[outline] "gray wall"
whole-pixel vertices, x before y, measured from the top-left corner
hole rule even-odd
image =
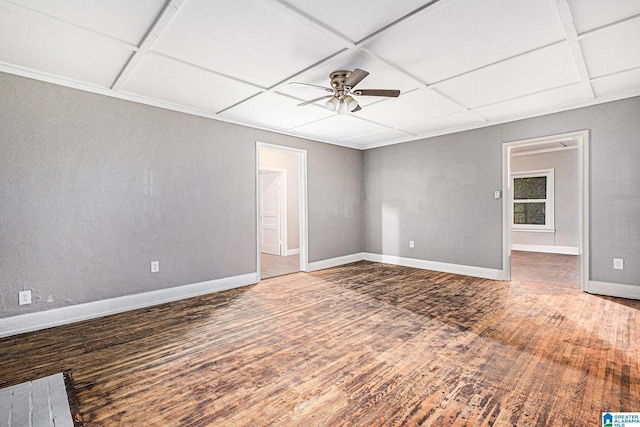
[[[11,75],[0,74],[0,318],[20,314],[255,272],[256,268],[256,140],[308,150],[309,261],[316,261],[360,252],[362,243],[361,208],[362,152],[354,150],[266,132],[84,92]],[[18,290],[33,289],[33,305],[18,306]],[[151,274],[149,262],[160,260],[160,273]]]
[[[554,220],[555,233],[539,232],[511,231],[512,244],[579,247],[579,185],[578,152],[577,148],[568,150],[529,154],[520,156],[512,156],[511,163],[511,172],[518,172],[554,168]]]
[[[494,127],[365,151],[365,241],[364,248],[365,252],[480,267],[500,269],[502,265],[502,201],[493,198],[493,191],[501,189],[501,151],[499,130]],[[409,248],[408,240],[414,240],[415,248]]]
[[[588,129],[591,137],[590,180],[590,206],[591,280],[640,286],[640,156],[640,97],[623,100],[456,134],[370,150],[365,153],[365,240],[364,251],[422,259],[493,268],[501,267],[501,246],[502,214],[500,204],[490,198],[492,190],[501,188],[501,143]],[[383,237],[389,224],[381,219],[384,210],[394,212],[389,239],[399,247],[383,248]],[[625,259],[625,270],[612,270],[613,257]],[[416,242],[416,248],[411,251],[406,243],[412,237]]]

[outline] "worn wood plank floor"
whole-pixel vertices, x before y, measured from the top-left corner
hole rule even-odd
[[[362,262],[308,274],[298,273],[264,281],[257,285],[0,340],[0,388],[64,370],[71,370],[82,416],[87,426],[260,426],[264,425],[305,426],[599,426],[601,411],[640,411],[639,318],[640,302],[590,295],[565,287],[522,282],[500,282],[373,263]]]

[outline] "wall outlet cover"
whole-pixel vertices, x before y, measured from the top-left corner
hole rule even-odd
[[[19,294],[19,305],[31,304],[32,303],[31,294],[31,290],[28,290],[24,291],[20,291]]]
[[[159,261],[152,261],[151,264],[151,272],[154,273],[159,272]]]
[[[624,260],[622,259],[614,258],[613,263],[613,267],[614,269],[623,270],[624,266]]]

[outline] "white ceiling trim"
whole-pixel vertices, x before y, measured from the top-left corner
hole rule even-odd
[[[613,77],[632,71],[639,70],[640,66],[635,66],[637,67],[631,67],[626,69],[613,72],[593,77],[591,77],[590,81],[595,82]]]
[[[429,8],[431,13],[432,11],[443,4],[438,0],[431,0],[426,4],[413,11],[391,23],[379,30],[356,43],[356,46],[360,46],[368,42],[372,41],[381,36],[390,30],[397,27],[402,24],[417,16]]]
[[[179,10],[187,0],[171,0],[166,3],[164,7],[141,42],[137,50],[125,65],[117,77],[111,88],[116,91],[120,90],[145,56],[151,49],[157,40],[174,19]]]
[[[138,46],[134,44],[83,26],[47,14],[12,2],[8,0],[0,0],[0,3],[5,5],[9,9],[21,13],[27,14],[33,17],[53,24],[59,26],[63,26],[93,38],[109,42],[134,52],[138,50]]]
[[[244,122],[221,116],[217,114],[159,100],[121,91],[117,92],[101,86],[93,85],[83,82],[46,73],[39,71],[0,62],[0,71],[102,95],[139,103],[225,122],[272,132],[355,149],[364,150],[403,143],[501,124],[590,106],[640,96],[640,88],[629,91],[612,95],[600,97],[593,100],[564,106],[558,108],[529,114],[525,114],[487,121],[483,123],[479,123],[422,134],[413,135],[405,138],[369,144],[353,144],[345,140],[340,142],[296,132],[294,128],[286,130],[273,128],[260,124]],[[597,79],[604,78],[620,73],[614,73]],[[392,129],[400,132],[409,133],[398,129]]]
[[[574,19],[567,0],[555,0],[555,4],[567,38],[572,56],[582,82],[583,88],[588,95],[590,99],[595,99],[595,93],[590,81],[590,78],[586,62],[581,48],[580,43],[577,39],[578,33],[574,21]]]
[[[607,24],[581,33],[576,36],[576,40],[581,40],[595,35],[624,23],[638,19],[640,19],[640,14],[636,14],[638,15],[631,16],[624,19]]]
[[[352,48],[356,47],[356,43],[340,32],[298,9],[292,5],[281,0],[272,0],[267,3],[278,8],[278,10],[287,12],[299,19],[301,18],[306,22],[310,23],[322,30],[331,34],[344,42],[345,48]]]
[[[363,149],[370,149],[430,138],[471,130],[513,122],[572,110],[630,98],[640,96],[640,89],[634,89],[634,90],[601,97],[591,100],[562,106],[557,108],[506,117],[498,119],[490,120],[485,123],[477,123],[420,134],[413,138],[403,139],[379,143],[367,144]]]
[[[590,75],[584,52],[591,53],[588,46],[581,41],[640,18],[638,14],[579,33],[568,0],[552,0],[558,13],[564,34],[557,32],[551,40],[559,36],[564,38],[488,64],[431,82],[424,81],[402,67],[370,51],[366,45],[445,4],[450,6],[455,0],[441,1],[433,0],[395,20],[358,41],[353,40],[328,24],[298,8],[294,0],[262,0],[278,13],[293,16],[297,21],[309,24],[335,41],[334,48],[345,47],[323,58],[317,57],[318,61],[302,70],[291,67],[282,70],[294,73],[269,87],[264,87],[198,64],[188,62],[152,50],[160,35],[168,34],[166,30],[188,0],[167,0],[158,15],[148,29],[138,46],[129,42],[78,24],[32,8],[31,4],[24,6],[11,0],[0,0],[0,6],[29,17],[58,26],[130,51],[131,55],[124,65],[120,62],[114,70],[116,76],[110,88],[48,72],[50,68],[35,69],[16,63],[0,62],[0,70],[10,73],[91,92],[227,122],[353,148],[366,149],[493,125],[640,95],[640,88],[635,88],[635,84],[620,85],[618,90],[634,89],[621,93],[609,94],[595,83],[640,69],[633,61],[622,64],[615,70],[608,69],[606,74]],[[359,54],[408,79],[406,89],[414,82],[416,87],[402,92],[401,97],[416,90],[429,90],[458,107],[460,112],[475,117],[481,121],[418,135],[399,128],[393,121],[383,123],[356,115],[352,117],[384,129],[369,131],[335,140],[300,133],[295,129],[327,119],[318,119],[286,129],[276,128],[260,123],[248,123],[220,115],[234,107],[266,94],[275,93],[300,101],[305,99],[278,91],[294,79],[349,51]],[[575,82],[533,91],[533,87],[525,88],[532,92],[494,101],[495,97],[486,98],[487,103],[475,107],[467,98],[466,103],[445,92],[440,86],[453,80],[558,45],[568,46],[571,57],[566,56],[568,66],[573,59],[577,72]],[[218,111],[207,111],[130,92],[123,89],[146,55],[158,55],[168,60],[246,85],[258,92]],[[556,108],[496,119],[487,119],[478,109],[564,88],[573,85],[582,85],[586,101],[560,106]],[[351,140],[364,140],[368,136],[393,130],[407,137],[379,143],[361,144],[348,143]],[[428,118],[430,120],[451,115],[445,114]],[[596,98],[595,87],[604,95]],[[368,105],[386,102],[383,98]],[[317,104],[306,108],[325,108]],[[379,115],[376,120],[385,121]],[[623,66],[632,66],[623,70]]]

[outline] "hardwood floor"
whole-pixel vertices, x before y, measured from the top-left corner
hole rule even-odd
[[[279,256],[261,253],[260,277],[263,279],[285,275],[300,271],[300,255]]]
[[[640,411],[639,301],[594,296],[566,287],[519,281],[501,282],[367,262],[310,273],[298,273],[262,281],[256,285],[0,340],[0,388],[69,369],[75,383],[80,412],[87,426],[416,426],[600,426],[601,411]]]

